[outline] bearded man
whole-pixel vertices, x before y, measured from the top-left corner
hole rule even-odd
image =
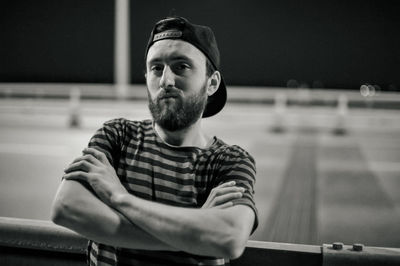
[[[229,265],[229,259],[237,258],[242,254],[249,236],[257,226],[257,211],[254,200],[255,160],[239,146],[227,144],[215,136],[208,136],[202,129],[202,119],[216,114],[224,107],[227,96],[225,84],[219,70],[220,58],[214,34],[209,27],[193,24],[181,16],[164,19],[156,23],[151,33],[145,54],[146,78],[150,111],[153,119],[135,121],[116,119],[106,122],[94,135],[80,157],[76,158],[67,168],[53,205],[52,221],[75,231],[89,239],[88,265]]]

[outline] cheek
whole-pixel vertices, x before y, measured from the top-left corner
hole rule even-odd
[[[146,77],[146,82],[147,92],[149,99],[155,100],[154,99],[156,96],[158,89],[158,84],[156,87],[156,83],[153,81],[147,78]]]
[[[147,76],[146,79],[146,84],[149,90],[154,92],[158,90],[159,86],[159,79],[156,78],[152,76]]]
[[[152,102],[156,102],[157,95],[155,91],[153,90],[147,89],[148,96],[148,100],[151,100]]]

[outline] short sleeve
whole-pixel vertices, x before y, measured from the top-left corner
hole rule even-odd
[[[118,164],[120,156],[122,144],[122,140],[124,136],[125,124],[126,124],[124,119],[114,119],[104,123],[102,128],[98,129],[92,137],[89,142],[88,146],[96,149],[104,153],[107,157],[111,165],[113,165],[115,169]]]
[[[250,207],[254,211],[255,215],[255,221],[253,227],[252,234],[258,226],[258,210],[257,210],[254,197],[255,193],[254,188],[256,180],[256,168],[255,161],[251,155],[247,152],[238,146],[232,146],[225,150],[221,163],[220,164],[219,174],[217,180],[216,185],[227,182],[231,181],[235,181],[237,186],[245,188],[245,191],[242,198],[233,201],[234,205],[245,205]]]

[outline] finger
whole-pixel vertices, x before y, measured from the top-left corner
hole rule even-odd
[[[101,162],[92,155],[88,154],[87,155],[83,155],[74,159],[72,163],[76,163],[84,160],[89,162],[95,165],[99,165]]]
[[[238,192],[242,192],[242,193],[246,190],[242,187],[226,187],[222,188],[216,188],[214,192],[216,197],[217,196],[218,196],[230,193]]]
[[[90,172],[94,165],[86,160],[82,160],[71,164],[66,168],[64,170],[65,173],[69,173],[74,171],[89,172]]]
[[[88,182],[89,176],[89,174],[85,172],[81,171],[74,171],[76,172],[71,172],[64,175],[63,178],[63,179],[70,180],[79,180],[83,181]]]
[[[214,207],[218,209],[223,209],[228,208],[233,206],[233,202],[231,201],[229,202],[227,202],[221,205],[218,205]]]
[[[235,181],[231,181],[229,182],[223,183],[213,188],[210,193],[210,196],[214,196],[219,194],[217,193],[220,193],[221,189],[234,187],[236,183]]]
[[[219,185],[217,187],[221,188],[226,187],[235,186],[236,184],[236,182],[234,181],[228,181],[230,182],[226,182]]]
[[[102,152],[96,149],[92,148],[86,148],[83,150],[83,154],[89,154],[93,156],[98,160],[103,163],[109,164],[109,162],[105,154]]]
[[[227,202],[237,199],[241,198],[243,195],[243,193],[239,192],[233,192],[235,193],[230,193],[219,196],[214,199],[214,205],[221,205]]]

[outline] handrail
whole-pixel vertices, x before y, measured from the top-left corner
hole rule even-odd
[[[56,225],[49,221],[35,220],[12,218],[4,217],[0,217],[0,245],[2,246],[40,250],[74,253],[85,253],[87,242],[83,237],[72,231]]]
[[[87,240],[75,232],[56,225],[49,221],[23,219],[4,217],[0,217],[0,265],[86,265],[86,250]],[[250,240],[243,255],[239,259],[231,261],[231,265],[253,266],[262,265],[329,265],[400,265],[400,248],[365,247],[361,245],[347,246],[340,243],[333,245],[325,245],[321,246],[255,241]]]
[[[74,88],[79,88],[82,93],[82,99],[113,100],[118,99],[115,90],[115,84],[94,84],[72,83],[0,83],[0,98],[33,98],[56,99],[68,99],[70,96],[70,90]],[[310,105],[319,105],[335,106],[338,100],[338,96],[342,94],[346,95],[348,99],[349,107],[366,108],[400,109],[400,93],[393,91],[382,91],[373,96],[362,96],[359,90],[346,90],[329,88],[321,89],[314,88],[311,93],[306,95]],[[227,101],[241,103],[256,103],[273,104],[277,94],[286,93],[288,104],[297,104],[305,99],[299,99],[299,89],[276,87],[229,86],[229,97]],[[132,100],[147,100],[147,96],[145,84],[129,84],[127,99]]]

